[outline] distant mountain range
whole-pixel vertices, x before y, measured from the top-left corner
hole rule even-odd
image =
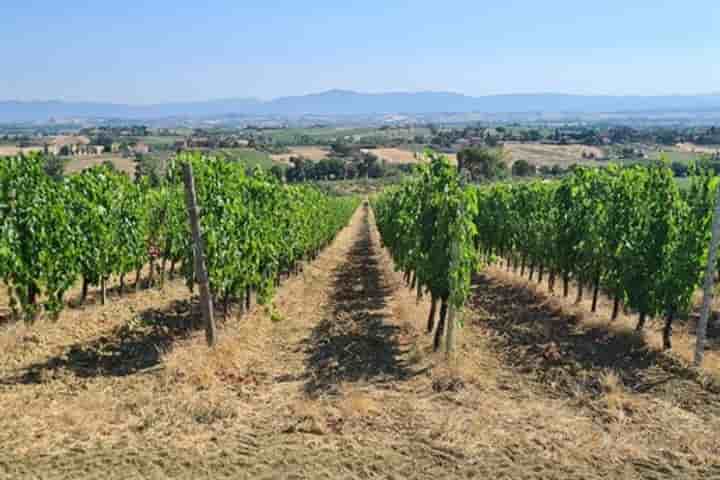
[[[473,97],[455,93],[441,92],[394,93],[364,93],[342,90],[331,90],[325,92],[299,96],[282,97],[267,101],[245,98],[179,103],[168,103],[152,105],[130,105],[106,103],[49,101],[0,101],[0,122],[41,122],[51,119],[144,119],[218,117],[233,115],[266,115],[281,116],[322,115],[331,116],[354,115],[443,113],[570,113],[667,112],[720,112],[720,94],[651,96],[596,96],[553,94],[514,94]]]

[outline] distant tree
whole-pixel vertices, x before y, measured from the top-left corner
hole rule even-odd
[[[621,156],[621,158],[626,159],[630,159],[634,158],[636,153],[634,148],[632,147],[623,147],[620,152]]]
[[[345,177],[345,163],[346,163],[343,159],[332,157],[323,159],[318,162],[318,166],[322,165],[323,174],[323,178],[328,179],[340,179]]]
[[[285,170],[282,166],[278,165],[273,165],[270,169],[270,173],[279,180],[281,181],[281,182],[285,180]]]
[[[345,143],[341,142],[338,142],[331,145],[332,153],[340,157],[345,157],[351,155],[353,151],[352,147]]]
[[[566,170],[558,164],[556,164],[552,166],[550,170],[550,174],[554,176],[559,176],[564,174]]]
[[[541,140],[542,136],[539,130],[535,129],[531,129],[527,131],[527,135],[526,137],[528,141],[537,141]]]
[[[165,176],[166,164],[161,158],[151,155],[136,154],[134,159],[135,165],[135,180],[139,181],[143,178],[147,178],[152,186],[159,186]]]
[[[288,182],[300,182],[311,179],[313,167],[312,161],[309,160],[301,156],[291,156],[289,160],[291,165],[286,172],[286,177]]]
[[[658,133],[656,138],[658,143],[664,145],[674,145],[676,142],[676,138],[674,132],[670,130],[666,130]]]
[[[45,157],[45,162],[44,169],[47,174],[51,177],[57,180],[62,179],[64,175],[64,171],[67,163],[67,159],[57,156],[53,155],[49,155]]]
[[[94,138],[93,137],[92,143],[95,145],[99,145],[104,147],[104,151],[109,152],[112,150],[112,146],[114,142],[113,137],[105,133],[101,133]]]
[[[498,136],[492,135],[487,135],[485,139],[485,142],[487,146],[491,147],[495,147],[499,145],[499,140]]]
[[[367,176],[370,178],[380,178],[386,175],[385,161],[381,161],[375,156],[373,156],[375,161],[371,161],[368,165],[368,172]]]
[[[107,159],[103,161],[101,165],[113,172],[117,172],[117,169],[115,165],[111,160]]]
[[[382,176],[380,172],[381,170],[378,166],[379,160],[377,156],[371,153],[362,153],[357,159],[355,163],[357,167],[359,177],[371,177],[375,178],[379,176]]]
[[[472,180],[494,180],[507,177],[508,169],[505,159],[504,153],[502,149],[492,149],[477,147],[462,149],[458,154],[458,163],[461,168],[470,173]]]
[[[515,161],[512,165],[512,176],[523,177],[532,176],[536,174],[536,167],[528,162],[527,160],[522,159]]]
[[[358,177],[359,173],[357,166],[354,162],[345,162],[344,167],[344,178],[347,179],[353,179],[357,177]]]

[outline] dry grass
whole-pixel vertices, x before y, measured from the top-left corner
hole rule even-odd
[[[135,161],[131,158],[120,155],[101,155],[99,156],[84,156],[72,157],[66,166],[65,171],[68,174],[76,173],[88,168],[99,165],[106,161],[112,162],[117,169],[128,174],[132,177],[135,173]]]
[[[559,165],[563,167],[578,163],[599,165],[602,163],[582,158],[583,152],[595,154],[596,158],[603,158],[606,154],[600,147],[579,145],[550,145],[507,142],[504,148],[509,154],[509,163],[523,159],[537,166],[548,166]],[[412,151],[399,148],[378,148],[364,151],[372,153],[390,163],[419,163]],[[444,154],[453,164],[457,162],[457,156],[453,154]]]
[[[296,146],[292,147],[289,147],[290,153],[270,155],[273,161],[281,163],[289,163],[290,157],[297,156],[301,156],[314,161],[318,161],[328,157],[329,150],[325,148],[316,146]]]
[[[640,392],[628,384],[626,370],[587,366],[570,348],[566,317],[553,318],[530,297],[520,302],[499,285],[479,286],[459,334],[456,354],[448,364],[443,353],[433,353],[425,328],[429,301],[407,290],[360,208],[351,224],[319,258],[280,286],[272,308],[259,308],[221,323],[220,342],[215,351],[207,351],[202,333],[175,332],[172,322],[197,313],[185,304],[189,296],[179,282],[169,282],[164,293],[154,290],[116,300],[106,307],[95,305],[65,312],[58,323],[5,327],[0,334],[0,401],[4,413],[0,418],[0,478],[82,478],[169,478],[404,478],[707,478],[716,473],[720,413],[710,408],[698,409],[659,389]],[[135,321],[149,310],[160,325],[155,328]],[[544,346],[555,343],[560,359],[545,359]],[[115,369],[146,359],[141,370]],[[672,381],[671,388],[696,391]],[[717,402],[717,397],[704,397],[706,406]],[[272,311],[282,316],[282,321],[272,321]],[[523,336],[511,326],[527,328]]]
[[[418,163],[420,160],[416,157],[415,152],[399,148],[377,148],[375,149],[368,149],[362,150],[368,153],[371,153],[379,157],[380,159],[392,164],[397,163],[411,164]],[[455,154],[444,154],[452,164],[456,163],[457,161]]]
[[[43,151],[43,147],[20,147],[8,145],[0,145],[0,156],[14,156],[22,153],[26,154]]]
[[[598,147],[582,145],[552,145],[506,142],[504,145],[506,151],[510,152],[511,160],[515,161],[523,159],[536,166],[548,166],[559,165],[564,168],[574,164],[597,165],[601,163],[581,157],[583,153],[593,153],[597,159],[607,156],[604,150]]]
[[[720,147],[710,147],[688,143],[680,143],[675,146],[679,151],[684,152],[695,153],[710,154],[710,155],[718,153],[720,151]]]
[[[636,337],[655,352],[661,352],[663,344],[661,331],[662,319],[648,319],[648,325],[641,334],[636,334],[637,315],[633,313],[626,314],[621,311],[616,321],[610,321],[613,305],[612,300],[601,294],[599,298],[597,309],[594,314],[590,312],[591,292],[586,292],[583,301],[579,304],[575,304],[576,292],[576,286],[571,283],[570,293],[567,298],[562,298],[560,292],[562,286],[556,286],[556,294],[551,294],[548,289],[546,280],[541,284],[527,280],[496,266],[491,266],[486,271],[491,275],[506,283],[529,288],[534,293],[547,300],[550,304],[569,313],[579,320],[581,325],[588,329],[604,329],[618,337],[632,338]],[[689,368],[694,358],[696,339],[691,323],[682,323],[676,320],[673,330],[673,348],[670,354],[673,358],[679,359]],[[705,373],[712,376],[720,382],[720,351],[714,350],[707,350],[703,367]],[[696,308],[700,305],[696,297]],[[716,309],[720,304],[716,303]]]

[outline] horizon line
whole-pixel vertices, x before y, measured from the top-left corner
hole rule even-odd
[[[54,98],[37,98],[28,100],[10,99],[0,99],[0,103],[39,104],[46,103],[55,103],[64,104],[77,103],[93,105],[103,104],[117,106],[140,107],[152,107],[176,104],[195,104],[237,101],[252,101],[260,103],[269,103],[282,99],[325,95],[335,93],[376,96],[387,95],[409,95],[438,94],[462,96],[472,99],[499,97],[547,96],[582,97],[624,98],[630,97],[649,98],[680,97],[697,97],[720,96],[720,92],[700,93],[629,94],[583,93],[537,92],[496,93],[477,95],[472,95],[456,91],[442,90],[433,90],[381,91],[373,92],[348,89],[335,88],[326,90],[292,95],[282,95],[269,98],[249,97],[239,97],[210,98],[198,100],[166,100],[147,103],[138,103],[106,100],[78,100]]]

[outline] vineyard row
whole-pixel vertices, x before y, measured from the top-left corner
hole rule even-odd
[[[637,330],[641,331],[648,317],[662,316],[666,319],[663,334],[665,348],[671,348],[672,320],[689,312],[693,294],[699,286],[707,259],[714,193],[718,179],[702,169],[693,169],[688,189],[680,190],[670,169],[662,165],[625,168],[614,166],[602,169],[577,168],[561,180],[463,186],[461,176],[444,158],[434,155],[410,179],[376,199],[374,204],[383,241],[409,282],[421,294],[428,291],[432,298],[428,327],[432,331],[438,301],[440,305],[439,327],[436,332],[435,347],[439,347],[448,307],[461,307],[469,293],[471,276],[481,263],[501,258],[533,276],[537,272],[539,282],[547,275],[550,288],[554,290],[556,279],[561,279],[566,296],[570,280],[579,284],[579,298],[586,287],[592,289],[594,310],[601,290],[612,297],[615,303],[613,317],[617,316],[620,305],[638,312]]]
[[[245,298],[251,288],[262,301],[271,295],[281,273],[293,270],[299,261],[315,256],[347,222],[357,206],[357,199],[332,197],[309,187],[282,185],[273,177],[258,171],[248,176],[243,165],[196,154],[185,154],[171,167],[161,186],[152,188],[145,182],[133,182],[126,176],[101,165],[61,180],[50,178],[43,169],[43,159],[38,156],[0,158],[0,275],[8,288],[13,310],[31,321],[44,309],[55,316],[63,309],[65,293],[81,279],[83,300],[90,285],[100,286],[104,303],[107,282],[111,276],[119,276],[121,291],[125,286],[125,277],[133,271],[138,279],[143,268],[150,263],[152,275],[159,263],[163,275],[168,265],[173,273],[178,264],[191,289],[194,282],[193,248],[179,164],[190,161],[195,174],[210,288],[214,298],[225,303]]]

